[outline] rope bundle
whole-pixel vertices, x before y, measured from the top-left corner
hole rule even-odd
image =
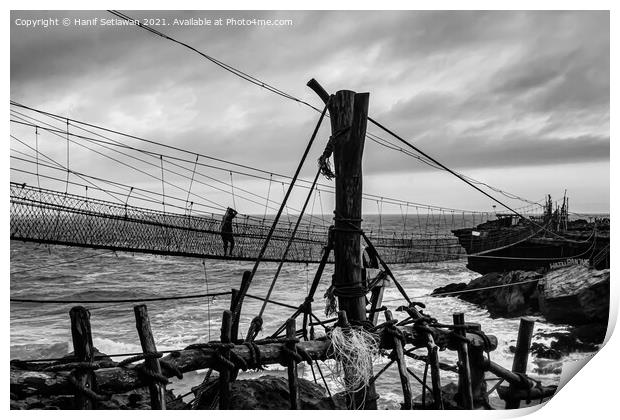
[[[379,357],[379,341],[376,335],[361,328],[349,328],[335,327],[330,333],[331,345],[327,355],[334,358],[336,363],[328,366],[337,385],[346,391],[351,393],[358,391],[369,384],[372,377],[372,368],[374,363]]]

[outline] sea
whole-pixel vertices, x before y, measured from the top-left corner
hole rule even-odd
[[[89,300],[140,299],[222,292],[239,287],[243,272],[252,268],[253,263],[177,257],[168,257],[10,241],[11,298],[61,300]],[[426,312],[443,323],[452,323],[452,313],[463,312],[467,321],[481,324],[483,331],[498,338],[498,348],[490,354],[492,360],[510,370],[513,357],[509,347],[515,345],[520,318],[492,318],[485,309],[453,297],[429,297],[433,289],[452,283],[467,282],[480,275],[466,268],[466,259],[452,261],[392,266],[392,271],[412,299],[426,304]],[[32,360],[61,357],[72,351],[69,314],[72,304],[12,303],[10,307],[10,359]],[[230,295],[220,297],[148,302],[148,313],[158,349],[163,351],[181,349],[193,343],[219,339],[219,330],[223,311],[229,308]],[[102,353],[114,355],[141,351],[132,308],[134,303],[83,304],[90,311],[94,346]],[[286,263],[283,268],[271,298],[295,306],[303,302],[318,265]],[[394,364],[376,382],[379,408],[398,409],[402,400],[402,391],[397,370]],[[277,263],[262,263],[249,290],[250,295],[265,296],[277,267]],[[558,384],[561,369],[546,369],[549,373],[540,374],[538,368],[554,362],[530,356],[527,374],[546,385]],[[275,330],[294,310],[268,303],[264,316],[263,332],[267,335]],[[324,294],[330,283],[334,267],[328,264],[312,305],[317,315],[324,320]],[[183,380],[176,380],[168,387],[176,393],[185,393],[202,381],[205,371],[186,373]],[[403,229],[403,215],[366,216],[367,222],[388,230]],[[251,319],[259,312],[262,301],[245,299],[240,324],[240,336],[244,336]],[[567,332],[568,325],[551,324],[539,316],[535,324],[535,341],[547,344],[549,339],[536,336],[541,333]],[[392,284],[385,292],[384,303],[398,319],[405,315],[395,310],[405,302]],[[270,366],[266,372],[241,372],[239,379],[252,378],[265,374],[285,375],[284,367]],[[339,392],[339,385],[329,365],[325,365],[323,371],[332,392]],[[559,362],[571,362],[591,357],[592,353],[571,353]],[[456,365],[456,352],[442,351],[440,361]],[[420,378],[424,369],[424,363],[408,359],[409,366]],[[442,371],[442,384],[457,381],[457,374]],[[313,381],[312,371],[302,363],[299,375]],[[503,403],[494,392],[489,400],[495,408],[503,408]],[[414,396],[422,393],[421,385],[411,377]],[[377,372],[388,360],[379,357],[374,364]],[[318,335],[324,333],[321,327],[315,327]],[[415,226],[415,221],[407,220],[408,226]],[[495,382],[488,382],[489,390]]]

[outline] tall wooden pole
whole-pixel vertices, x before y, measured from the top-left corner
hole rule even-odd
[[[345,312],[351,324],[366,322],[365,280],[362,275],[361,237],[362,203],[362,159],[366,133],[369,97],[369,93],[356,93],[345,89],[333,95],[328,104],[331,123],[336,196],[335,201],[334,254],[335,260],[333,284],[338,300],[340,310]],[[376,409],[374,384],[356,393],[353,397],[356,406],[363,406],[367,409]]]
[[[335,262],[333,283],[336,290],[346,290],[339,298],[339,309],[346,311],[349,322],[366,321],[366,302],[365,293],[357,293],[365,287],[362,275],[361,236],[362,184],[362,158],[365,140],[367,120],[369,94],[344,90],[336,92],[329,104],[329,109],[331,122],[334,147],[335,187],[336,191],[335,202],[335,223],[334,250]]]

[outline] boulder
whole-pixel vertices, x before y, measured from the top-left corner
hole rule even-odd
[[[255,379],[237,380],[231,383],[231,409],[242,410],[290,410],[289,389],[287,378],[270,375],[265,375]],[[322,387],[307,380],[299,378],[299,393],[302,410],[323,410],[346,409],[341,399],[336,399],[335,405]],[[193,409],[216,409],[219,396],[219,392],[216,378],[212,378],[206,385],[203,391],[198,394]]]
[[[610,286],[610,270],[596,270],[580,265],[573,265],[551,271],[546,274],[540,283],[539,305],[542,313],[548,321],[578,325],[594,323],[607,324],[609,312]]]
[[[475,279],[463,287],[464,283],[452,284],[434,290],[433,294],[452,292],[459,292],[452,295],[472,303],[485,307],[492,317],[514,317],[532,313],[538,310],[538,303],[537,280],[543,276],[539,272],[517,271],[505,273],[489,273]],[[501,285],[509,285],[517,282],[514,286],[495,287]]]

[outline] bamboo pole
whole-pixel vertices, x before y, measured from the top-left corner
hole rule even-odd
[[[401,340],[397,337],[393,337],[394,348],[399,374],[403,391],[403,396],[404,400],[403,407],[404,410],[412,410],[412,395],[411,386],[407,369],[406,361],[404,356],[403,346]],[[386,319],[389,323],[393,318],[391,311],[387,310],[385,314]]]
[[[297,363],[293,358],[289,358],[287,362],[288,379],[289,387],[289,392],[291,408],[293,410],[298,410],[301,408],[299,396],[298,382]],[[292,340],[296,338],[296,322],[294,318],[289,318],[286,323],[286,336],[290,341],[286,344],[289,350],[295,352],[296,343]]]
[[[79,362],[83,362],[92,363],[94,354],[92,339],[89,311],[83,307],[77,306],[70,309],[71,329],[75,360]],[[75,375],[75,379],[78,385],[87,389],[93,390],[95,387],[95,377],[92,371],[77,369]],[[74,402],[75,409],[86,410],[90,410],[95,408],[95,403],[82,392],[76,390]]]
[[[142,349],[145,354],[157,353],[156,345],[152,333],[146,305],[138,305],[133,307],[136,321],[136,326],[140,340]],[[156,410],[166,410],[165,386],[154,381],[149,384],[149,389],[151,401],[151,409]],[[147,357],[144,362],[145,369],[161,375],[161,367],[158,359],[153,357]]]
[[[474,408],[473,399],[470,364],[469,359],[468,345],[464,340],[458,344],[459,374],[459,393],[461,396],[461,402],[465,408],[471,410]],[[465,321],[463,312],[453,313],[453,319],[454,325],[461,325],[463,327],[455,328],[454,333],[464,338],[465,338]]]

